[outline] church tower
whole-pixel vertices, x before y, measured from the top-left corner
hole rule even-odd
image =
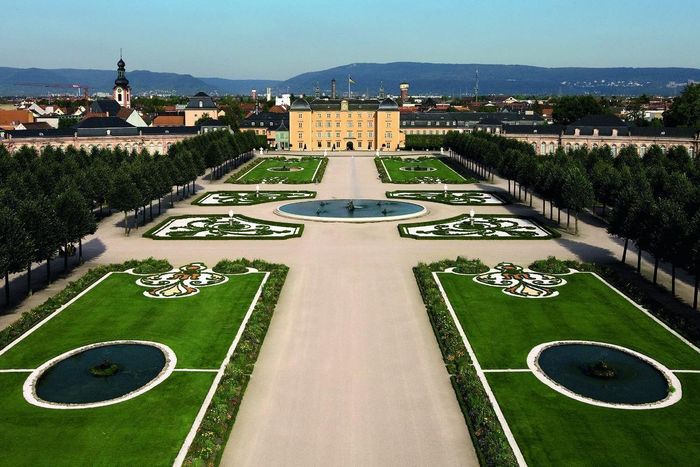
[[[117,64],[118,68],[117,73],[117,78],[115,81],[115,85],[113,89],[113,98],[120,106],[127,108],[131,108],[131,90],[128,79],[125,76],[125,63],[121,57]]]

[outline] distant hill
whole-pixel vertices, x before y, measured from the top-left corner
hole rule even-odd
[[[347,76],[351,76],[356,83],[353,87],[353,93],[365,93],[376,94],[382,81],[386,92],[395,95],[399,94],[398,84],[402,81],[409,82],[411,95],[473,95],[477,68],[479,75],[479,95],[494,94],[533,94],[546,95],[567,94],[634,95],[643,94],[674,95],[690,80],[700,82],[700,69],[682,68],[549,68],[519,65],[447,64],[396,62],[387,64],[359,63],[298,75],[282,83],[296,92],[312,93],[317,82],[325,93],[329,91],[331,79],[336,78],[339,93],[347,92]]]
[[[270,86],[275,93],[286,92],[312,94],[317,83],[323,92],[330,93],[330,80],[336,78],[339,93],[347,93],[347,77],[351,76],[356,83],[353,87],[353,93],[377,93],[382,82],[387,93],[397,95],[399,82],[409,81],[411,95],[473,95],[477,68],[479,73],[479,95],[496,94],[552,95],[563,94],[636,95],[644,93],[656,95],[676,95],[689,80],[700,82],[700,68],[549,68],[519,65],[443,64],[408,62],[382,63],[357,63],[319,71],[304,73],[284,81],[259,79],[255,80],[235,80],[220,78],[199,78],[187,74],[165,73],[142,70],[126,70],[136,95],[155,93],[190,95],[202,91],[212,94],[249,94],[251,89],[257,89],[260,95]],[[65,91],[59,88],[32,86],[28,84],[87,84],[93,92],[110,92],[116,75],[116,70],[100,70],[17,68],[0,67],[0,95],[38,96]]]
[[[70,88],[33,86],[30,84],[81,84],[89,86],[91,92],[111,92],[116,76],[116,70],[49,69],[28,68],[27,69],[0,67],[0,95],[40,96],[55,93],[70,92]],[[192,95],[200,91],[212,94],[248,94],[256,85],[260,93],[268,86],[274,87],[278,81],[268,80],[231,80],[216,78],[198,78],[188,74],[165,73],[142,70],[127,70],[127,75],[136,95],[148,93],[161,93],[181,95]]]

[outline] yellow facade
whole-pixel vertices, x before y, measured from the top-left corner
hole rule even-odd
[[[310,102],[303,99],[296,100],[290,109],[290,150],[312,150],[317,151],[330,150],[394,150],[403,145],[403,135],[400,131],[400,115],[397,104],[389,98],[383,101],[369,100],[332,100],[320,98]]]

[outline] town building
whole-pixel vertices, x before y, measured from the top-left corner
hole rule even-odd
[[[289,116],[290,148],[296,150],[374,150],[378,149],[395,150],[403,145],[403,136],[400,131],[399,108],[397,102],[390,98],[382,100],[338,99],[321,98],[310,100],[301,97],[291,104]]]
[[[569,125],[543,125],[533,126],[504,124],[492,131],[530,144],[538,155],[552,154],[560,147],[568,151],[586,147],[591,149],[608,145],[614,157],[618,155],[621,149],[630,146],[635,147],[639,155],[643,156],[651,145],[658,145],[664,153],[673,146],[684,146],[692,158],[700,155],[700,132],[691,128],[637,127],[614,116],[600,115],[585,117]]]
[[[290,149],[289,124],[290,113],[262,112],[257,114],[252,114],[240,123],[240,131],[251,131],[260,136],[265,136],[269,147],[281,150],[285,150]]]
[[[184,110],[185,126],[195,126],[199,120],[205,117],[214,120],[218,120],[218,108],[212,98],[203,92],[199,92],[189,99],[188,103]]]

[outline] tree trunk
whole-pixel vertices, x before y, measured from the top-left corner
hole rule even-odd
[[[543,207],[543,217],[546,217],[546,201],[544,197],[542,197]]]
[[[144,203],[143,207],[142,218],[142,225],[145,226],[146,224],[146,206]]]
[[[512,180],[508,179],[508,190],[509,194],[511,190],[511,181]]]
[[[533,193],[531,189],[530,192],[530,201],[529,206],[532,207],[533,207]]]
[[[134,220],[135,228],[137,231],[139,226],[138,213],[138,208],[135,209]]]
[[[65,242],[64,245],[64,271],[67,271],[68,267],[68,242]]]
[[[150,210],[150,220],[153,220],[153,200],[152,201],[151,199],[149,208]]]
[[[160,197],[159,196],[158,203],[158,215],[162,214],[161,213],[161,202],[162,198]]]
[[[566,208],[567,220],[567,230],[569,229],[570,225],[570,213],[569,208]]]
[[[642,250],[640,246],[637,246],[638,250],[637,265],[637,273],[640,274],[641,274],[641,266]]]
[[[578,221],[579,215],[578,211],[575,211],[575,216],[574,214],[575,220],[575,235],[578,235]],[[567,219],[568,217],[568,208],[567,210]],[[568,223],[568,218],[567,221]],[[568,225],[567,228],[568,230]]]
[[[553,218],[553,202],[554,201],[550,200],[550,220],[554,219]]]
[[[50,284],[51,284],[51,259],[50,255],[47,259],[47,283]]]
[[[192,194],[195,195],[196,193],[196,180],[195,178],[192,182]]]
[[[28,265],[27,272],[27,296],[31,296],[32,294],[31,277],[32,267],[32,263],[30,260]]]
[[[629,238],[625,238],[625,240],[622,258],[622,262],[625,263],[626,263],[626,258],[628,246]]]
[[[171,186],[170,193],[170,203],[172,209],[174,207],[173,194],[173,190]]]
[[[676,284],[676,270],[675,263],[673,263],[671,264],[672,274],[672,278],[671,291],[673,296],[675,296]]]
[[[656,255],[654,258],[654,263],[653,280],[653,284],[656,285],[657,283],[657,278],[659,262],[659,259]]]
[[[82,238],[80,238],[78,244],[79,242],[79,264],[83,264],[83,253],[82,242]]]
[[[128,228],[128,213],[125,209],[124,214],[124,220],[125,236],[127,236],[129,235]]]
[[[9,275],[9,271],[5,270],[5,297],[6,305],[9,306],[10,304],[10,296]]]
[[[561,223],[561,209],[558,205],[558,217],[557,224],[560,225]]]

